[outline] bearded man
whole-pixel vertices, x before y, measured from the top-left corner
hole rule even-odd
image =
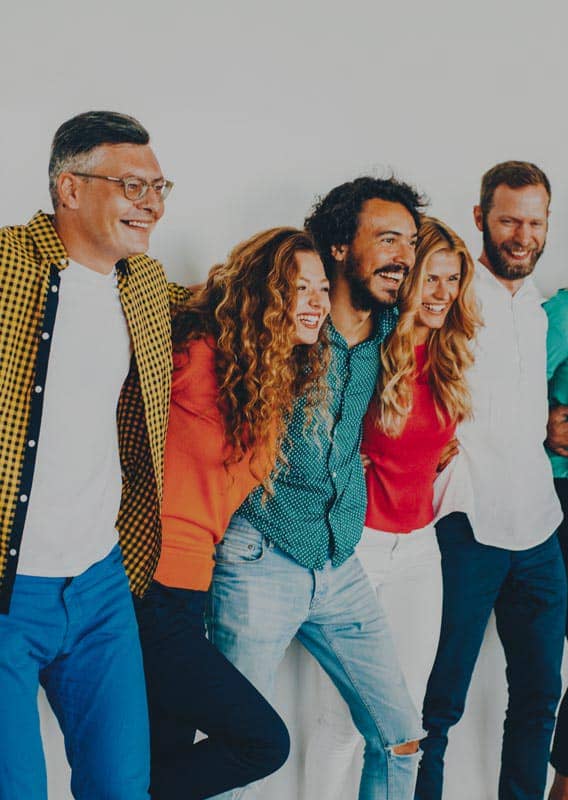
[[[457,429],[462,453],[471,472],[474,508],[446,515],[436,526],[442,558],[444,601],[440,643],[424,701],[423,726],[427,732],[414,800],[438,800],[442,797],[443,761],[450,727],[461,719],[470,682],[491,610],[495,611],[498,633],[505,651],[509,700],[505,718],[498,800],[539,800],[544,794],[550,744],[561,687],[561,668],[566,606],[566,578],[556,532],[563,516],[554,489],[551,467],[543,446],[548,414],[546,371],[546,316],[531,275],[545,247],[551,193],[548,178],[536,165],[512,160],[492,167],[482,178],[480,203],[474,209],[474,221],[483,236],[483,250],[476,271],[476,290],[484,323],[477,340],[474,365],[469,376],[474,416]]]

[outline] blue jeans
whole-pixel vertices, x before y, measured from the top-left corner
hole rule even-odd
[[[42,685],[63,731],[67,756],[72,769],[71,789],[76,800],[147,800],[149,780],[149,750],[147,713],[142,659],[132,601],[118,544],[106,558],[73,579],[17,576],[9,614],[0,616],[0,800],[47,800],[47,784],[37,705],[38,686]]]
[[[419,754],[399,755],[393,751],[397,745],[418,740],[422,734],[419,718],[408,693],[397,659],[387,620],[368,579],[355,555],[335,569],[329,561],[321,571],[304,568],[267,539],[242,518],[234,517],[222,543],[218,547],[211,595],[210,632],[214,644],[269,698],[273,695],[276,670],[291,640],[296,636],[327,672],[349,707],[355,724],[365,740],[364,764],[358,800],[409,800],[413,794]]]
[[[509,702],[505,718],[498,800],[541,800],[544,794],[549,750],[561,688],[560,674],[566,613],[566,575],[556,535],[528,550],[512,551],[480,544],[475,539],[466,515],[454,512],[438,522],[437,533],[442,559],[444,597],[440,640],[435,662],[428,684],[423,711],[423,723],[428,735],[422,743],[423,752],[416,789],[415,800],[438,800],[442,797],[443,763],[449,728],[461,719],[469,685],[491,610],[495,609],[497,628],[506,655]]]
[[[207,592],[170,588],[153,581],[142,599],[134,598],[144,658],[150,716],[152,769],[151,794],[153,800],[202,800],[227,789],[248,784],[275,771],[285,762],[289,751],[289,738],[285,725],[269,704],[250,683],[205,637],[204,614]],[[193,744],[197,727],[207,738]]]

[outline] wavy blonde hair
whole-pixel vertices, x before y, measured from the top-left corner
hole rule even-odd
[[[324,410],[327,402],[327,384],[325,378],[330,356],[325,326],[316,345],[295,345],[296,323],[293,313],[297,296],[296,281],[299,270],[296,255],[301,252],[316,252],[311,235],[295,228],[281,227],[264,231],[239,244],[231,251],[226,262],[212,267],[206,282],[172,319],[174,350],[183,351],[189,340],[210,336],[216,340],[215,366],[219,388],[219,406],[225,422],[225,435],[231,452],[224,466],[240,461],[247,453],[251,453],[251,468],[269,494],[273,492],[270,476],[254,472],[254,463],[272,466],[283,464],[282,443],[295,401],[301,395],[306,395],[306,418],[309,423],[316,410]]]
[[[465,243],[452,229],[436,218],[423,216],[419,227],[415,266],[401,288],[399,299],[400,318],[397,326],[387,341],[383,344],[381,356],[382,368],[377,389],[378,410],[376,424],[389,436],[396,437],[401,434],[412,407],[412,382],[417,368],[414,349],[415,343],[416,316],[422,301],[423,286],[432,255],[441,252],[449,252],[457,255],[461,263],[461,275],[458,295],[451,307],[441,328],[429,330],[427,341],[427,360],[425,368],[428,374],[438,418],[457,422],[471,415],[471,400],[465,374],[474,361],[470,345],[481,322],[473,288],[474,263]]]

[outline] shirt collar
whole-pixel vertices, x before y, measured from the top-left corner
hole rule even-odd
[[[354,346],[358,346],[367,343],[382,342],[385,337],[385,326],[390,330],[395,327],[399,314],[398,307],[394,306],[395,307],[385,308],[375,314],[373,325],[373,330],[371,336]],[[343,335],[337,329],[334,325],[331,314],[329,314],[327,322],[330,341],[347,348],[347,343]]]
[[[42,264],[55,265],[60,271],[69,266],[69,257],[61,240],[58,235],[54,226],[54,216],[46,214],[40,209],[28,223],[26,227],[40,255]],[[120,259],[116,265],[117,271],[125,275],[130,273],[128,259]],[[134,262],[141,257],[134,257]]]
[[[478,278],[485,286],[501,293],[510,300],[515,301],[528,293],[533,294],[540,298],[540,294],[533,281],[532,274],[524,278],[517,292],[513,295],[509,291],[479,259],[475,266],[475,273]]]

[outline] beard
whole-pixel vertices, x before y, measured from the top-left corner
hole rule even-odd
[[[369,287],[370,279],[365,279],[360,276],[358,259],[348,253],[344,268],[344,275],[349,286],[352,305],[356,310],[376,312],[395,306],[398,299],[398,291],[399,287],[385,288],[380,298]],[[409,271],[397,264],[389,264],[382,268],[379,272],[404,272],[403,279]]]
[[[537,262],[544,251],[544,243],[540,250],[536,248],[531,249],[523,262],[513,262],[509,260],[510,254],[510,249],[514,248],[515,242],[513,238],[498,245],[492,238],[490,230],[484,218],[482,232],[484,249],[488,260],[495,275],[507,280],[517,280],[528,276],[533,272]]]

